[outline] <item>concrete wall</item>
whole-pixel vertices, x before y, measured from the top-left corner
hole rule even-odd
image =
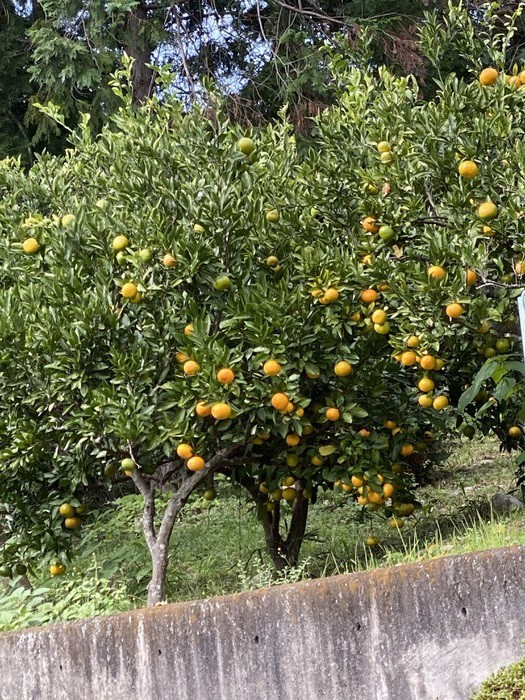
[[[525,547],[515,547],[354,574],[201,601],[164,606],[80,622],[0,635],[0,698],[8,700],[118,700],[463,700],[494,670],[521,657],[525,635]]]

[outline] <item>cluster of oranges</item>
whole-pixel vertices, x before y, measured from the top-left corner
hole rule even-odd
[[[85,506],[80,506],[76,507],[76,508],[69,503],[63,503],[59,508],[59,513],[64,519],[63,523],[65,528],[70,529],[76,529],[80,527],[82,523],[82,519],[78,516],[84,512],[85,512]]]

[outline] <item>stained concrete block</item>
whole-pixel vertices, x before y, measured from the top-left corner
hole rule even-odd
[[[186,603],[0,635],[0,698],[9,700],[217,700],[465,700],[490,673],[522,656],[525,633],[525,547],[513,547],[341,576]]]

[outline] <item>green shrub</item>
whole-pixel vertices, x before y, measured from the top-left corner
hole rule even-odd
[[[489,679],[484,682],[479,690],[470,700],[525,700],[525,659],[504,668],[492,675]]]

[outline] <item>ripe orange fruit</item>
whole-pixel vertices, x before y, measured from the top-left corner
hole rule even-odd
[[[334,372],[337,376],[342,377],[347,376],[352,373],[353,369],[350,363],[346,361],[338,361],[334,367]]]
[[[384,503],[384,499],[381,494],[378,493],[372,490],[370,490],[368,494],[368,498],[371,503],[379,504],[383,504]]]
[[[60,563],[61,564],[58,564],[50,565],[49,570],[50,575],[54,577],[56,576],[60,576],[64,574],[66,569],[64,565]]]
[[[266,259],[266,263],[269,267],[274,268],[279,265],[279,260],[276,256],[272,255],[273,256],[268,256]]]
[[[64,521],[64,526],[69,529],[75,529],[79,528],[82,522],[80,517],[74,516],[72,517],[66,518]]]
[[[24,253],[29,254],[33,254],[39,251],[40,246],[36,238],[31,237],[23,241],[22,245],[22,249]]]
[[[466,272],[466,281],[467,285],[471,285],[476,283],[477,279],[477,274],[474,270],[469,268]]]
[[[68,518],[74,516],[75,512],[75,508],[68,503],[65,503],[60,506],[59,511],[60,515],[64,517],[64,518]]]
[[[295,447],[299,444],[300,440],[300,436],[294,433],[290,433],[292,434],[287,435],[285,439],[286,443],[291,447]]]
[[[519,437],[522,433],[522,431],[519,426],[511,426],[508,431],[508,435],[513,438],[515,438]]]
[[[427,393],[433,390],[435,386],[435,385],[434,381],[427,377],[423,377],[418,383],[418,387],[422,392]]]
[[[479,76],[479,82],[484,86],[491,86],[495,84],[498,78],[499,74],[497,70],[493,68],[489,67],[482,70]]]
[[[280,363],[272,359],[265,362],[263,366],[263,372],[268,376],[274,376],[278,375],[281,371],[282,367]]]
[[[431,370],[435,368],[435,359],[433,356],[429,355],[424,355],[421,359],[420,364],[422,368],[423,369],[428,370],[426,371]]]
[[[287,487],[282,490],[282,498],[287,501],[289,501],[293,500],[297,497],[297,493],[295,489],[296,488]]]
[[[391,529],[399,529],[403,527],[404,526],[404,522],[401,518],[395,517],[393,517],[388,520],[388,524]]]
[[[355,475],[354,474],[351,478],[351,482],[354,487],[359,488],[363,486],[364,484],[364,480],[362,477]]]
[[[483,203],[479,206],[477,210],[477,214],[480,219],[484,221],[491,220],[497,217],[498,213],[498,207],[492,202],[488,201]]]
[[[200,365],[196,361],[192,360],[188,360],[183,364],[183,369],[184,373],[188,376],[195,376],[200,369]]]
[[[321,303],[328,304],[335,303],[339,298],[339,291],[332,287],[333,288],[328,288],[321,299],[320,298]]]
[[[381,309],[376,309],[372,314],[371,318],[374,324],[378,324],[381,325],[385,323],[387,319],[387,315],[385,311]]]
[[[174,256],[168,253],[166,253],[163,258],[163,263],[165,267],[170,268],[175,267],[177,263],[177,262]]]
[[[517,276],[521,276],[525,275],[525,262],[523,261],[519,261],[515,263],[514,268],[515,272]]]
[[[417,336],[413,335],[412,335],[410,336],[409,336],[406,342],[406,345],[411,348],[414,348],[419,347],[421,341],[420,340]]]
[[[496,231],[489,226],[488,225],[484,225],[482,230],[485,235],[489,237],[493,237],[496,235]]]
[[[433,403],[433,400],[431,396],[424,394],[423,394],[418,397],[418,402],[420,406],[425,407],[431,407]]]
[[[194,333],[194,324],[192,323],[188,323],[184,328],[184,334],[189,337],[190,336]]]
[[[232,410],[230,405],[226,403],[222,402],[218,402],[212,406],[211,411],[211,415],[217,420],[223,420],[227,419],[231,416]]]
[[[446,396],[440,395],[434,399],[433,404],[432,404],[434,409],[438,410],[442,410],[446,408],[449,404],[449,400]]]
[[[460,163],[458,167],[458,171],[460,176],[466,179],[472,179],[478,175],[479,169],[477,165],[474,161],[470,160],[465,160]]]
[[[405,366],[411,366],[415,364],[416,362],[416,354],[412,351],[406,351],[402,353],[401,352],[400,360],[401,364]]]
[[[192,447],[186,443],[182,443],[177,446],[176,451],[177,455],[182,459],[186,460],[192,457],[194,453]]]
[[[362,219],[361,224],[362,228],[367,232],[376,233],[379,229],[379,225],[377,225],[375,217],[369,216]]]
[[[404,444],[401,448],[401,455],[407,457],[405,456],[409,456],[413,454],[415,450],[413,445],[408,443],[409,444]]]
[[[434,279],[439,280],[443,279],[447,273],[443,267],[435,265],[428,268],[427,272],[428,276]]]
[[[328,408],[326,411],[326,418],[330,421],[334,422],[340,419],[340,412],[337,408],[331,407],[333,408]]]
[[[122,286],[121,291],[121,295],[126,299],[132,299],[137,295],[138,291],[137,286],[131,282],[127,282]]]
[[[176,353],[176,359],[178,363],[183,364],[188,360],[190,359],[188,355],[185,353],[180,351]]]
[[[444,367],[445,363],[441,358],[436,358],[435,361],[435,365],[434,369],[437,371],[441,370]]]
[[[295,412],[298,417],[301,418],[303,417],[305,412],[304,413],[304,408],[300,407],[298,407]]]
[[[204,402],[198,402],[195,408],[195,411],[198,416],[202,417],[206,417],[210,415],[211,413],[212,407],[208,405]]]
[[[380,539],[374,536],[369,536],[365,538],[364,543],[369,547],[374,547],[380,544]]]
[[[392,420],[386,420],[384,423],[384,425],[387,429],[392,430],[396,427],[397,427],[397,422]]]
[[[371,289],[367,289],[363,291],[362,290],[360,297],[363,302],[367,304],[374,302],[378,299],[378,294],[375,290]]]
[[[350,320],[357,323],[361,320],[361,314],[358,312],[354,312],[349,316],[349,320]]]
[[[221,368],[217,373],[217,379],[220,383],[225,384],[231,383],[235,379],[235,375],[233,371],[228,368]]]
[[[294,409],[295,408],[293,403],[290,401],[289,401],[286,407],[285,411],[288,415],[289,414],[293,413]]]
[[[390,483],[385,483],[383,486],[383,497],[386,498],[391,498],[394,492],[394,486]]]
[[[192,471],[198,471],[202,470],[205,466],[205,461],[202,457],[198,456],[192,456],[187,462],[187,468]]]
[[[368,498],[368,497],[363,496],[359,496],[357,499],[357,503],[360,505],[364,506],[369,504],[370,502]]]
[[[449,318],[458,318],[462,315],[464,310],[461,304],[457,303],[452,303],[446,306],[445,312]]]
[[[134,297],[129,300],[131,304],[132,303],[135,304],[139,303],[142,299],[143,298],[141,293],[139,292],[137,292],[137,293]]]
[[[370,437],[371,433],[370,431],[364,428],[363,428],[358,431],[361,436],[366,439]]]
[[[277,393],[272,396],[271,401],[272,406],[276,409],[280,411],[285,411],[289,403],[290,403],[287,395],[283,393]]]
[[[370,254],[366,254],[361,260],[362,264],[368,266],[369,266],[373,265],[374,261],[374,256]]]

